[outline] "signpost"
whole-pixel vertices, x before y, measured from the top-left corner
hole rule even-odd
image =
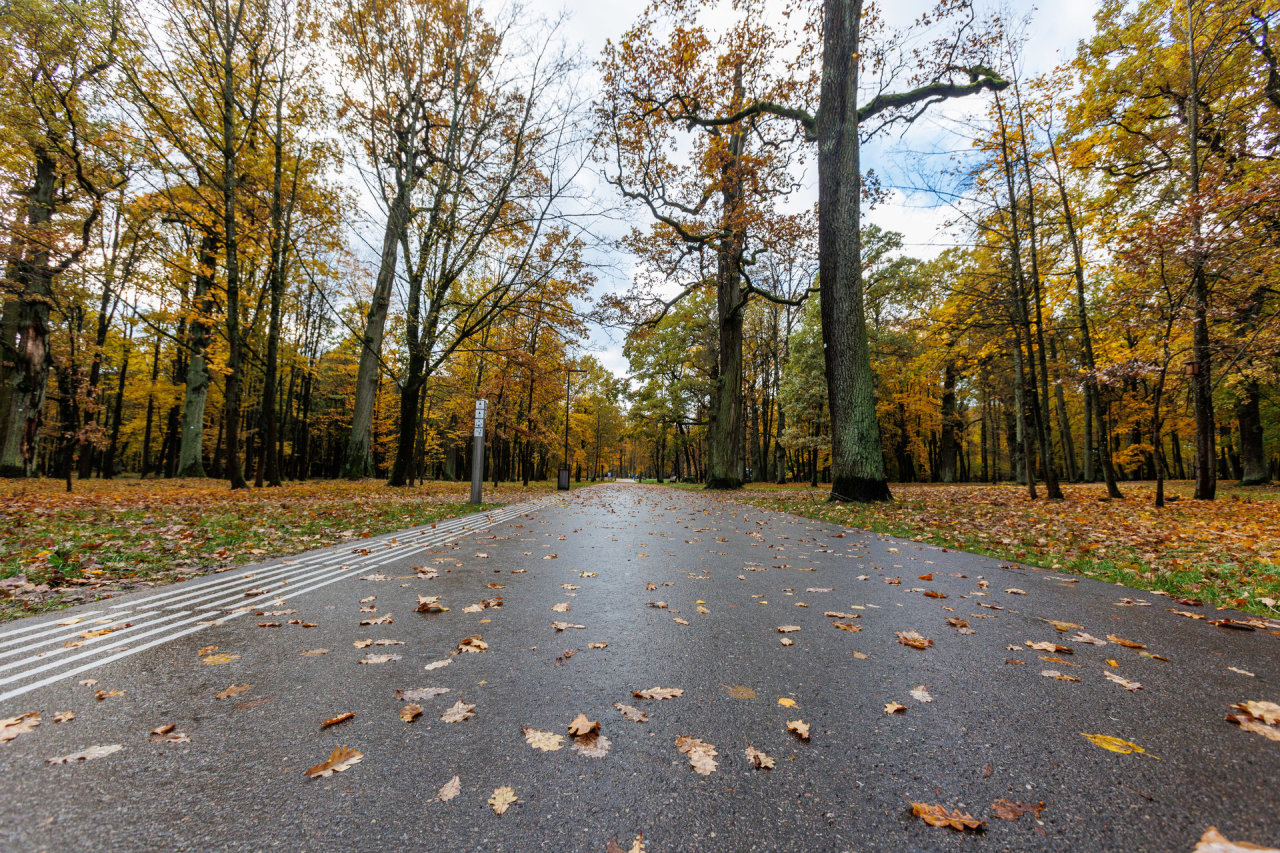
[[[470,504],[482,504],[482,496],[485,430],[485,421],[487,409],[487,400],[479,398],[476,402],[473,436],[472,470]]]

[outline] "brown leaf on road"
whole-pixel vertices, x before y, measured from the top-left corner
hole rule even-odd
[[[464,703],[462,700],[457,700],[454,705],[445,711],[440,718],[442,721],[451,723],[463,721],[475,715],[474,711],[477,705]]]
[[[162,736],[172,732],[177,726],[171,723],[162,725],[154,729],[150,730],[149,734],[155,736]]]
[[[399,715],[402,720],[407,723],[413,722],[417,717],[423,713],[423,707],[414,703],[408,703],[400,708]]]
[[[215,698],[220,699],[230,698],[241,694],[251,689],[252,685],[247,684],[241,685],[231,685],[216,695]]]
[[[914,688],[910,691],[912,697],[918,701],[923,703],[927,703],[935,701],[925,685],[921,685]]]
[[[607,648],[608,644],[607,642],[594,642],[588,644],[588,648],[593,649],[602,649]]]
[[[717,763],[714,758],[718,754],[714,745],[693,737],[683,735],[676,738],[675,743],[680,753],[686,755],[689,759],[692,769],[700,775],[709,775],[717,769]]]
[[[851,622],[834,621],[830,623],[835,628],[851,632],[858,632],[862,630],[862,626]]]
[[[460,779],[456,774],[439,789],[435,798],[441,802],[448,802],[460,794]]]
[[[328,719],[321,723],[321,727],[324,728],[330,727],[347,721],[352,719],[356,716],[354,712],[345,712]]]
[[[321,656],[329,653],[329,649],[319,648],[303,650],[300,654],[300,656],[305,657]]]
[[[439,613],[448,612],[449,608],[443,606],[440,602],[441,595],[429,596],[425,596],[418,593],[417,600],[416,612],[435,613]]]
[[[469,653],[480,653],[488,650],[488,645],[479,634],[475,636],[468,637],[459,642],[456,647],[458,651]]]
[[[1005,589],[1005,593],[1009,594],[1018,595],[1024,595],[1028,594],[1023,590],[1019,588],[1009,588]]]
[[[553,621],[551,624],[554,629],[558,632],[562,632],[567,629],[585,629],[585,625],[574,624],[562,621]]]
[[[307,776],[314,779],[326,777],[338,772],[342,772],[360,762],[363,757],[363,753],[343,745],[334,749],[326,761],[304,772]]]
[[[598,733],[600,726],[600,722],[589,720],[584,713],[579,713],[569,725],[568,729],[571,735],[578,737],[586,736],[594,733]]]
[[[777,626],[777,632],[783,634],[795,632],[802,630],[801,626],[789,625]]]
[[[95,700],[102,701],[111,697],[124,695],[126,691],[118,690],[99,690],[95,692]]]
[[[510,806],[519,801],[513,788],[509,786],[503,786],[496,788],[491,796],[487,801],[496,815],[502,815]]]
[[[0,743],[11,741],[20,735],[31,731],[40,725],[40,712],[28,712],[15,717],[0,720]]]
[[[429,700],[439,695],[449,692],[450,688],[438,687],[421,687],[423,688],[401,689],[396,690],[396,698],[404,701],[417,702]]]
[[[394,621],[389,612],[379,617],[360,621],[358,625],[367,626],[392,623]]]
[[[903,713],[907,710],[905,706],[895,701],[885,704],[884,711],[887,714]]]
[[[119,744],[105,745],[92,746],[78,752],[63,756],[47,759],[46,764],[68,764],[97,759],[114,753],[124,748]]]
[[[899,631],[897,635],[899,643],[920,650],[924,650],[933,645],[933,641],[924,637],[916,631]]]
[[[534,748],[545,752],[556,751],[562,748],[565,740],[563,736],[558,734],[528,727],[524,727],[522,731],[528,744]]]
[[[615,703],[615,707],[624,717],[635,722],[647,722],[649,717],[641,710],[632,706],[621,703]]]
[[[1070,648],[1056,643],[1044,641],[1024,641],[1025,646],[1034,650],[1062,654],[1074,654],[1074,650]]]
[[[74,711],[69,710],[56,713],[54,717],[54,722],[57,723],[69,722],[74,720],[76,716]]]
[[[1107,634],[1107,640],[1113,643],[1124,647],[1138,649],[1143,649],[1148,648],[1143,644],[1121,638],[1114,634]]]
[[[1143,685],[1137,682],[1129,680],[1123,677],[1108,671],[1104,671],[1104,676],[1109,680],[1120,685],[1126,689],[1132,692],[1143,689]]]
[[[1008,821],[1015,821],[1024,814],[1031,814],[1038,818],[1045,805],[1043,801],[1037,803],[1015,802],[1001,798],[994,801],[990,807],[996,817]]]
[[[673,617],[673,621],[681,625],[685,626],[689,626],[691,623],[687,620],[680,617]]]
[[[1256,718],[1269,725],[1280,725],[1280,705],[1274,702],[1249,700],[1241,703],[1237,703],[1234,707]]]
[[[748,745],[745,750],[745,754],[748,760],[755,768],[769,770],[774,769],[775,765],[775,760],[764,752],[752,746]]]
[[[1248,701],[1232,705],[1240,713],[1228,715],[1225,719],[1237,725],[1243,730],[1254,733],[1273,741],[1280,742],[1280,709],[1280,705],[1270,702]]]
[[[453,660],[449,659],[444,659],[446,660],[437,661],[427,665],[423,668],[428,671],[442,668],[451,664]]]
[[[805,741],[809,741],[810,737],[810,724],[802,720],[787,721],[787,729]]]
[[[210,654],[201,658],[202,663],[209,665],[221,665],[229,663],[239,659],[239,655],[227,653],[222,653],[218,654]]]
[[[665,601],[652,601],[648,603],[649,607],[657,609],[667,609],[668,605]]]
[[[784,637],[780,639],[780,644],[784,646],[790,646],[794,645],[794,640],[788,637]]]
[[[402,656],[398,654],[384,654],[380,655],[369,655],[357,661],[357,664],[379,664],[389,662],[393,662],[401,660]]]
[[[1079,631],[1075,636],[1068,638],[1072,641],[1093,645],[1102,646],[1107,645],[1106,641],[1101,640],[1083,631]]]
[[[940,827],[948,827],[959,831],[970,830],[979,830],[985,825],[985,821],[974,818],[970,815],[962,813],[958,810],[949,810],[943,806],[911,802],[914,814],[930,825]]]
[[[1211,826],[1203,834],[1192,853],[1280,853],[1276,848],[1260,846],[1249,842],[1232,842]]]
[[[597,733],[582,737],[575,737],[571,746],[571,752],[593,758],[604,758],[611,747],[611,740]]]
[[[353,644],[354,648],[359,649],[367,648],[373,644],[372,638],[366,638],[366,639],[354,641]]]
[[[1041,676],[1054,678],[1062,681],[1077,682],[1081,679],[1077,677],[1064,675],[1060,672],[1055,670],[1045,670],[1040,673]]]
[[[658,700],[665,700],[679,697],[683,695],[684,690],[679,688],[671,688],[654,687],[638,691],[633,691],[633,697]]]
[[[564,602],[553,605],[551,609],[555,612],[568,612],[571,606],[569,602]]]

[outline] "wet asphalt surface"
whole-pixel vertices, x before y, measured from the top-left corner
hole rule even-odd
[[[640,832],[649,851],[1189,851],[1210,824],[1234,840],[1280,843],[1280,745],[1223,721],[1233,702],[1280,699],[1280,633],[1233,631],[1173,614],[1168,598],[756,509],[695,493],[632,484],[589,488],[465,539],[380,565],[379,572],[334,583],[286,602],[309,627],[261,628],[253,615],[173,640],[0,704],[0,718],[40,711],[42,725],[0,746],[0,848],[7,850],[256,850],[603,851],[614,835],[625,850]],[[521,734],[524,726],[564,734],[578,712],[598,721],[612,746],[604,757],[532,749]],[[933,827],[912,816],[910,801],[946,805],[987,821],[981,834]],[[673,743],[683,734],[711,743],[718,751],[716,772],[699,776]],[[1148,646],[1146,650],[1072,642],[1044,620],[1072,621],[1098,639],[1113,634]],[[401,721],[397,689],[446,687],[413,723]],[[341,744],[364,752],[363,762],[323,779],[304,775]],[[1044,805],[1039,814],[1001,821],[990,806],[997,798]],[[1146,754],[1119,754],[1096,747],[1082,733],[1108,734],[1143,746]],[[66,766],[45,763],[91,745],[123,746],[104,758]],[[498,786],[512,786],[519,801],[500,817],[485,802]],[[190,743],[150,743],[148,730],[172,722]],[[474,718],[451,724],[439,716],[458,699],[476,706]],[[633,689],[683,688],[684,696],[664,701],[634,698]],[[773,770],[754,769],[743,754],[748,743],[776,759]],[[923,652],[898,643],[897,631],[917,631],[934,643]],[[416,613],[417,595],[439,595],[448,613]],[[489,646],[485,653],[454,653],[457,642],[478,634]],[[644,710],[648,722],[628,721],[614,706],[618,701]],[[447,803],[435,794],[456,773],[462,792]],[[1054,641],[1074,654],[1030,650],[1024,641]],[[1144,685],[1134,693],[1103,677],[1106,669]],[[788,720],[810,723],[808,743],[787,732]],[[503,605],[468,614],[462,608],[498,595]],[[352,647],[365,638],[399,640],[403,645]],[[355,718],[324,730],[321,722],[346,711]],[[361,665],[367,655],[389,653],[402,659]],[[219,652],[239,656],[226,664],[201,663]],[[215,699],[226,687],[247,684],[239,696]],[[972,635],[948,625],[947,618],[968,620]],[[394,621],[363,627],[358,622],[388,614]],[[912,698],[916,686],[927,687],[932,703]],[[585,626],[556,632],[554,620]],[[1042,676],[1053,669],[1079,682]]]

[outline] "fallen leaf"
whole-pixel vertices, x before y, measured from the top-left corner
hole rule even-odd
[[[0,743],[11,741],[20,735],[31,731],[40,725],[41,714],[37,712],[28,712],[15,717],[0,720]]]
[[[379,617],[360,621],[358,625],[367,626],[392,623],[394,621],[389,612]]]
[[[447,659],[428,664],[423,668],[428,671],[442,668],[451,664],[453,660]]]
[[[764,752],[750,745],[745,748],[745,754],[749,762],[758,769],[772,770],[775,766],[775,760]]]
[[[445,711],[440,718],[442,721],[451,723],[463,721],[473,716],[476,705],[472,704],[466,704],[461,700],[457,700],[454,705]]]
[[[899,643],[920,650],[925,650],[933,644],[933,641],[924,637],[916,631],[899,631],[897,635]]]
[[[1280,725],[1280,704],[1268,701],[1259,701],[1249,700],[1235,705],[1234,707],[1260,720],[1269,725]]]
[[[436,696],[449,692],[449,688],[439,687],[421,687],[423,688],[403,689],[398,689],[395,694],[397,698],[403,701],[417,702],[430,700]]]
[[[647,722],[649,717],[641,710],[632,706],[621,703],[615,703],[614,707],[626,718],[635,722]]]
[[[1040,674],[1045,677],[1049,677],[1064,681],[1077,682],[1081,679],[1077,677],[1064,675],[1060,672],[1055,670],[1043,670]]]
[[[810,740],[810,725],[803,720],[787,721],[787,729],[805,741]]]
[[[1122,754],[1145,753],[1143,748],[1131,742],[1110,735],[1080,733],[1097,746],[1110,751]]]
[[[345,712],[328,719],[321,724],[322,728],[330,727],[353,719],[355,716],[355,712]]]
[[[684,626],[688,626],[692,623],[680,617],[673,617],[673,621]],[[581,626],[573,626],[576,627],[583,627]]]
[[[1061,632],[1066,632],[1072,630],[1082,630],[1084,627],[1074,623],[1052,620],[1045,620],[1057,630]]]
[[[251,689],[252,685],[247,684],[241,685],[232,685],[217,694],[215,698],[220,699],[230,698],[243,693]]]
[[[1233,666],[1228,667],[1229,670],[1248,677],[1255,677],[1255,674],[1246,670],[1241,669]]]
[[[74,720],[76,716],[74,711],[69,710],[56,713],[54,717],[54,722],[57,723],[69,722]]]
[[[780,643],[784,646],[790,646],[794,645],[794,640],[786,637],[780,638]]]
[[[699,774],[705,776],[709,775],[717,769],[718,765],[714,757],[718,754],[716,748],[711,744],[689,736],[682,735],[676,738],[675,743],[680,753],[688,756],[692,769]]]
[[[1024,595],[1028,594],[1023,590],[1018,588],[1009,588],[1005,589],[1005,593],[1009,594],[1020,595]]]
[[[1121,638],[1114,634],[1107,634],[1107,640],[1113,643],[1124,647],[1138,649],[1145,649],[1146,645]]]
[[[468,653],[480,653],[488,650],[488,645],[479,634],[475,636],[468,637],[459,642],[456,647],[458,651]]]
[[[578,737],[586,736],[594,733],[598,733],[600,725],[599,721],[592,721],[587,718],[585,714],[579,713],[569,725],[568,729],[571,735]]]
[[[1203,834],[1192,853],[1280,853],[1276,848],[1264,847],[1247,842],[1232,842],[1218,832],[1215,827],[1210,826]]]
[[[885,704],[884,708],[885,714],[891,714],[906,712],[906,706],[903,705],[895,701]]]
[[[1104,676],[1109,680],[1120,685],[1126,689],[1132,692],[1143,689],[1143,685],[1134,681],[1129,680],[1112,672],[1104,671]]]
[[[572,752],[591,758],[602,758],[606,756],[611,746],[611,741],[602,735],[596,733],[581,737],[575,737],[571,747]]]
[[[562,735],[527,727],[521,730],[528,744],[536,749],[546,752],[561,750],[565,739]]]
[[[665,700],[679,697],[683,695],[684,690],[679,688],[670,688],[655,687],[633,692],[633,697],[658,700]]]
[[[801,631],[801,626],[789,625],[784,625],[782,626],[778,626],[777,631],[784,634],[789,633]]]
[[[970,815],[962,813],[958,810],[949,810],[941,805],[932,805],[923,803],[911,802],[914,814],[930,825],[940,827],[948,827],[959,831],[970,830],[979,830],[985,825],[985,821],[974,818]]]
[[[602,649],[607,648],[608,644],[607,642],[594,642],[588,644],[588,648],[593,649]]]
[[[585,629],[585,625],[574,624],[562,621],[552,621],[552,626],[557,632],[561,632],[567,629]]]
[[[1061,654],[1074,654],[1074,650],[1069,647],[1050,642],[1028,641],[1024,641],[1025,646],[1034,650],[1042,651]]]
[[[308,649],[301,652],[299,656],[306,657],[321,656],[329,653],[329,649],[319,648],[314,649]]]
[[[496,815],[503,815],[513,803],[519,802],[513,788],[509,786],[503,786],[495,789],[492,795],[487,801]]]
[[[63,756],[47,759],[46,764],[68,764],[97,759],[114,753],[124,748],[119,744],[105,745],[92,746],[78,752]]]
[[[435,798],[441,802],[448,802],[460,794],[460,779],[456,774],[439,789]]]
[[[118,690],[99,690],[95,692],[95,700],[102,701],[108,698],[116,696],[124,695],[126,691]]]
[[[380,655],[369,655],[357,661],[357,664],[379,664],[389,662],[393,662],[401,660],[402,656],[398,654],[384,654]]]
[[[1044,802],[1035,803],[1015,802],[1004,799],[996,799],[990,807],[996,817],[1008,821],[1015,821],[1024,814],[1031,814],[1035,817],[1039,817],[1041,812],[1045,806]]]
[[[932,696],[923,684],[912,689],[910,692],[913,698],[923,703],[928,703],[934,701]]]
[[[1102,646],[1107,645],[1106,641],[1104,641],[1092,636],[1085,632],[1081,631],[1069,639],[1075,642],[1079,642],[1093,645]]]
[[[226,653],[212,654],[206,656],[201,659],[203,664],[210,665],[220,665],[229,663],[239,659],[239,655]]]

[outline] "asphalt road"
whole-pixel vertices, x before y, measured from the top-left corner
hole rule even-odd
[[[9,850],[254,850],[603,851],[614,836],[624,850],[642,832],[648,851],[898,851],[931,850],[1189,851],[1210,824],[1237,842],[1280,844],[1280,744],[1224,721],[1236,701],[1280,701],[1280,624],[1233,631],[1169,612],[1202,612],[1210,619],[1249,617],[1175,604],[1168,598],[750,508],[696,493],[618,484],[254,567],[0,626],[0,718],[39,712],[40,724],[0,744],[0,849]],[[981,833],[933,827],[912,815],[910,801],[942,805],[987,821]],[[599,724],[610,749],[600,758],[575,749],[567,727],[580,712]],[[675,743],[683,735],[715,746],[716,770],[701,776]],[[343,744],[364,753],[362,762],[322,779],[305,775]],[[442,686],[412,723],[401,720],[397,690]],[[1147,648],[1081,643],[1046,620],[1075,623],[1094,638],[1119,637]],[[561,749],[543,752],[525,742],[524,727],[567,736]],[[1000,799],[1044,806],[1013,821],[1001,820],[991,804]],[[1105,751],[1083,734],[1107,735],[1140,745],[1143,754]],[[519,799],[499,817],[486,802],[503,785]],[[94,760],[46,763],[91,747],[121,748]],[[680,688],[684,695],[662,701],[632,696],[649,687]],[[475,705],[474,716],[455,723],[440,718],[457,701]],[[743,752],[749,744],[776,760],[772,770],[754,768]],[[418,595],[438,596],[448,612],[416,613]],[[899,643],[900,631],[915,631],[933,643],[923,651]],[[180,742],[152,742],[148,732],[171,723]],[[456,774],[461,793],[444,803],[436,793]],[[488,650],[460,653],[457,644],[478,634]],[[787,730],[792,719],[810,724],[808,743]],[[648,721],[627,720],[614,703],[640,708]],[[1032,650],[1025,642],[1055,642],[1073,653]],[[464,608],[498,596],[503,604],[468,613]],[[1144,687],[1134,692],[1104,676],[1107,671]],[[344,712],[355,717],[326,729],[321,723]],[[362,639],[402,642],[355,648]]]

